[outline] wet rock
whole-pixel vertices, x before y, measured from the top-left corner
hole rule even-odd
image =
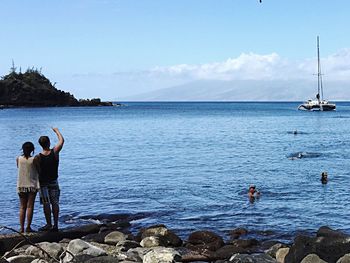
[[[350,254],[347,254],[343,256],[344,257],[339,258],[337,262],[335,263],[350,263]]]
[[[246,235],[248,234],[248,230],[244,228],[237,228],[233,230],[232,229],[229,233],[230,235],[230,239],[232,240],[240,238],[242,235]]]
[[[41,248],[41,249],[35,246],[31,246],[26,249],[25,254],[32,255],[36,257],[49,259],[51,257],[50,256],[56,259],[58,259],[61,254],[63,253],[64,249],[64,245],[57,243],[42,242],[37,244],[35,244]],[[46,251],[49,255],[43,252]]]
[[[67,250],[69,251],[76,257],[80,255],[87,255],[86,259],[90,256],[94,257],[103,256],[107,255],[106,251],[100,248],[90,244],[80,239],[76,239],[71,241],[68,245]],[[73,259],[72,254],[71,256],[68,252],[64,258],[63,262],[68,262]]]
[[[193,250],[203,250],[207,249],[208,250],[215,251],[224,246],[224,242],[222,238],[218,235],[215,233],[208,231],[198,231],[191,233],[188,239],[188,243],[186,247]]]
[[[165,246],[176,247],[177,247],[182,245],[182,241],[175,233],[168,229],[163,225],[156,225],[145,229],[141,229],[139,233],[136,238],[137,241],[141,241],[143,239],[147,237],[154,236],[158,237]]]
[[[287,254],[288,254],[290,249],[288,248],[281,248],[277,250],[276,255],[276,259],[278,263],[283,263],[285,262],[285,258]]]
[[[219,260],[220,259],[228,259],[234,255],[234,254],[241,253],[247,253],[247,250],[243,248],[238,247],[233,245],[225,245],[217,250],[214,255],[215,255],[215,258]]]
[[[335,263],[339,258],[348,253],[350,253],[350,238],[344,237],[310,237],[301,235],[296,237],[294,243],[291,247],[289,252],[284,261],[287,263],[301,262],[307,255],[312,254],[316,254],[323,260],[329,263]]]
[[[327,262],[321,259],[320,258],[318,255],[314,254],[310,254],[306,256],[301,262],[302,263],[327,263]]]
[[[340,231],[336,230],[334,230],[326,226],[321,226],[317,232],[317,237],[335,238],[341,238],[350,237],[350,236],[345,234]]]
[[[275,244],[269,248],[270,249],[265,250],[265,253],[274,258],[276,258],[276,252],[281,248],[286,248],[286,245],[285,245],[281,243],[276,243],[278,244]]]
[[[122,252],[124,251],[128,251],[130,249],[140,247],[140,244],[138,242],[129,240],[125,240],[123,241],[119,241],[116,246],[116,248],[117,250]]]
[[[114,231],[105,236],[104,242],[107,244],[115,245],[120,241],[128,240],[127,239],[127,235],[126,235],[123,233],[118,231]]]
[[[172,248],[156,247],[158,248],[154,248],[143,256],[143,263],[153,263],[157,262],[168,263],[178,262],[181,261],[181,256],[178,251]]]
[[[264,254],[249,255],[247,254],[235,254],[226,262],[235,263],[277,263],[277,261],[273,258],[268,255]]]
[[[18,256],[14,256],[6,259],[8,261],[6,262],[17,263],[30,263],[37,258],[33,257],[35,256],[29,255],[16,255]]]
[[[239,240],[235,240],[231,242],[232,245],[237,247],[245,249],[254,247],[260,244],[259,243],[256,239],[237,239]]]

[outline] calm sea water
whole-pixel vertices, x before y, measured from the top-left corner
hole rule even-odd
[[[18,197],[16,193],[16,171],[15,159],[20,153],[21,144],[27,140],[35,142],[37,154],[40,150],[37,140],[40,135],[49,135],[53,142],[57,141],[50,127],[54,126],[60,128],[66,140],[61,156],[59,181],[62,190],[60,227],[82,223],[80,218],[87,215],[130,213],[144,213],[144,217],[134,222],[135,227],[163,223],[183,236],[193,230],[209,229],[221,232],[238,227],[245,227],[261,231],[272,230],[281,235],[291,235],[299,230],[314,231],[323,224],[350,232],[349,220],[350,186],[350,103],[338,103],[337,112],[303,112],[295,110],[299,103],[126,103],[125,107],[4,109],[0,111],[0,180],[0,224],[18,228]],[[246,197],[247,188],[252,183],[257,185],[262,193],[261,199],[251,204]],[[45,223],[39,202],[37,200],[33,226],[38,227]],[[327,171],[330,179],[328,185],[320,185],[320,175],[322,171]],[[293,160],[287,158],[299,152],[308,153],[304,158]],[[295,129],[301,134],[293,135]]]

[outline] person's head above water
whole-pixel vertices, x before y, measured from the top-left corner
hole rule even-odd
[[[48,136],[41,136],[38,141],[42,148],[45,149],[49,149],[50,147],[50,140]]]
[[[248,192],[249,191],[251,193],[255,193],[256,191],[256,186],[254,185],[250,185],[249,188]]]

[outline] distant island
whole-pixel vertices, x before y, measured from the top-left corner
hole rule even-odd
[[[100,98],[88,99],[82,99],[78,100],[71,94],[55,88],[55,84],[53,84],[42,74],[40,70],[32,68],[27,69],[25,73],[20,72],[16,72],[16,68],[13,65],[9,74],[0,78],[0,108],[13,107],[51,107],[74,106],[113,106],[113,102],[102,102]]]

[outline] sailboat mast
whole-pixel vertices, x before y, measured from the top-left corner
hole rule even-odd
[[[320,94],[321,96],[322,101],[323,99],[323,94],[322,83],[321,74],[320,59],[319,42],[319,36],[317,36],[317,50],[318,66],[318,94],[317,98],[318,96],[318,100],[320,103]],[[321,95],[320,93],[321,90]]]

